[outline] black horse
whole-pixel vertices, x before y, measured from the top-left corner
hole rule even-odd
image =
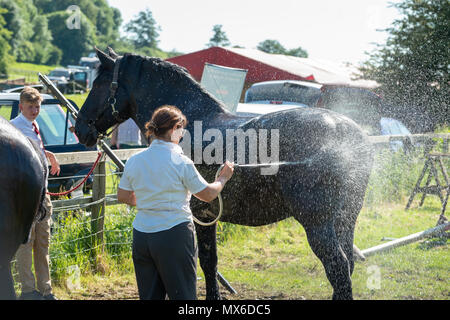
[[[183,68],[160,59],[127,54],[119,58],[111,49],[108,55],[97,49],[97,54],[101,62],[98,75],[88,96],[79,114],[75,129],[80,141],[89,146],[95,143],[99,135],[115,124],[131,117],[142,130],[156,108],[165,104],[174,105],[181,109],[189,121],[187,129],[193,138],[191,142],[195,152],[195,121],[201,121],[201,135],[208,129],[215,128],[225,137],[232,129],[277,130],[279,135],[279,147],[276,151],[269,143],[268,152],[278,152],[280,161],[296,163],[292,165],[280,165],[276,174],[261,174],[261,167],[238,167],[222,193],[223,201],[223,214],[221,221],[250,226],[261,226],[292,217],[299,221],[305,229],[309,243],[313,251],[323,264],[328,278],[334,290],[333,299],[352,299],[351,275],[354,267],[353,250],[353,238],[355,222],[362,206],[372,164],[372,148],[361,128],[348,118],[324,109],[308,108],[295,109],[268,114],[254,118],[236,116],[226,111],[223,105],[201,87]],[[205,275],[207,299],[220,299],[217,276],[216,226],[204,227],[196,225],[200,263]],[[217,203],[201,205],[194,197],[190,204],[195,216],[204,219],[209,211],[217,213]],[[214,180],[214,175],[221,161],[215,165],[200,163],[196,165],[200,173],[209,181]],[[250,139],[245,139],[245,158],[249,159]],[[238,149],[237,139],[233,139],[231,149]],[[115,74],[119,85],[110,87]],[[262,140],[257,136],[257,144]],[[237,158],[228,158],[231,162]]]
[[[0,233],[0,299],[16,299],[10,265],[11,261],[20,245],[28,241],[32,224],[34,220],[44,216],[46,212],[43,203],[45,196],[45,181],[48,169],[43,165],[44,161],[43,156],[37,145],[27,138],[4,118],[0,117]]]

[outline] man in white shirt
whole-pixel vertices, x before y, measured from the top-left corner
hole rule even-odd
[[[18,272],[22,287],[22,294],[20,298],[26,300],[56,300],[52,292],[49,263],[49,248],[52,205],[50,196],[46,194],[45,205],[47,208],[47,215],[43,220],[35,222],[32,227],[30,241],[26,244],[20,246],[16,254]],[[45,159],[51,164],[50,174],[54,175],[59,175],[60,171],[60,166],[55,156],[52,152],[45,150],[36,119],[39,115],[42,99],[41,95],[36,89],[29,87],[25,87],[21,93],[20,98],[19,106],[21,113],[15,118],[11,120],[12,124],[31,140],[36,142],[40,147]],[[31,269],[33,254],[34,256],[34,263],[37,285],[39,292],[35,290],[35,278]],[[48,182],[46,180],[46,187]]]

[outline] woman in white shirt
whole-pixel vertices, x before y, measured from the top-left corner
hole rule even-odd
[[[137,212],[133,225],[133,260],[140,299],[164,299],[166,295],[175,300],[196,300],[197,247],[195,242],[193,221],[189,203],[192,194],[202,201],[209,202],[215,199],[233,173],[233,164],[227,162],[216,181],[212,183],[206,182],[196,169],[192,161],[184,155],[179,144],[188,120],[177,107],[165,105],[155,110],[150,121],[146,125],[147,135],[154,137],[151,146],[130,158],[127,162],[119,185],[117,197],[120,202],[137,207]]]

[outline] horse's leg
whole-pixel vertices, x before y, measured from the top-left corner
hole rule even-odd
[[[341,211],[339,215],[336,218],[335,222],[334,227],[338,242],[347,258],[349,263],[350,271],[350,275],[354,274],[353,273],[354,267],[354,253],[353,255],[354,232],[356,220],[358,213],[355,214],[351,212],[347,211]]]
[[[333,222],[330,221],[319,225],[310,226],[304,225],[308,240],[311,248],[315,254],[321,261],[324,266],[327,277],[333,288],[333,299],[352,299],[352,287],[350,275],[350,263],[338,241],[334,228]]]
[[[12,275],[11,273],[10,262],[6,261],[1,261],[0,264],[0,300],[14,300],[17,298],[16,297]]]
[[[1,230],[0,237],[0,300],[15,300],[16,296],[14,288],[14,284],[11,272],[11,262],[17,249],[19,245],[18,243],[14,243],[16,239],[15,239],[13,234],[7,230]]]
[[[208,227],[204,227],[196,224],[196,229],[198,245],[199,255],[200,264],[203,271],[205,277],[206,289],[206,300],[220,300],[220,295],[219,288],[217,280],[217,258],[216,235],[216,225]]]

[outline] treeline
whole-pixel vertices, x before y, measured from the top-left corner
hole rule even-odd
[[[391,26],[385,30],[389,34],[386,42],[378,45],[374,51],[369,54],[369,58],[360,69],[366,79],[376,80],[380,85],[378,91],[388,103],[386,112],[392,116],[403,121],[410,128],[417,132],[433,130],[436,125],[449,126],[450,120],[450,0],[405,0],[391,5],[398,9],[400,17],[393,22]]]
[[[7,65],[13,61],[52,65],[59,65],[78,64],[80,57],[85,56],[93,50],[94,45],[103,48],[109,45],[121,51],[131,51],[148,55],[165,57],[168,55],[155,47],[149,48],[135,47],[135,42],[121,37],[119,31],[122,21],[121,13],[118,9],[109,6],[106,0],[0,0],[0,75],[7,75]]]
[[[121,16],[118,10],[109,6],[105,0],[86,0],[76,1],[77,10],[68,10],[73,4],[74,0],[60,0],[56,1],[48,0],[0,0],[1,15],[3,23],[0,19],[0,34],[8,33],[0,41],[7,41],[8,46],[2,50],[3,56],[8,55],[17,61],[51,65],[77,63],[80,57],[89,52],[95,43],[104,44],[118,38],[119,34],[118,29],[121,23]],[[79,19],[78,28],[68,28],[72,15],[75,21]]]
[[[165,52],[158,48],[160,27],[154,17],[150,9],[144,8],[133,19],[123,26],[124,36],[120,35],[119,29],[123,22],[120,11],[116,8],[108,6],[107,0],[0,0],[0,76],[7,76],[7,66],[13,61],[52,65],[59,65],[78,64],[80,57],[85,56],[96,46],[100,48],[113,47],[118,53],[133,52],[144,55],[165,58],[181,54],[175,51]],[[258,49],[270,53],[276,53],[307,57],[307,52],[300,47],[295,49],[285,49],[277,40],[265,40],[258,45]],[[209,43],[205,46],[232,46],[222,28],[222,25],[215,25],[212,30],[213,35]]]

